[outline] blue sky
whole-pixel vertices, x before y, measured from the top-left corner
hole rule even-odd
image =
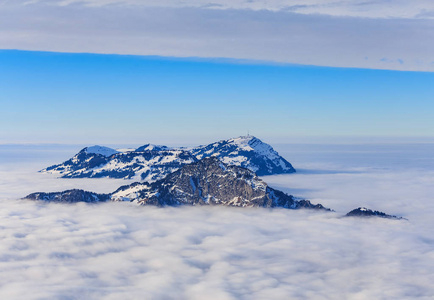
[[[434,136],[434,30],[434,2],[430,0],[350,0],[346,1],[324,0],[158,0],[13,0],[0,3],[0,143],[142,144],[146,142],[184,144],[207,143],[216,140],[251,133],[269,142],[308,141],[430,141]]]
[[[434,137],[434,73],[322,67],[263,63],[249,61],[212,59],[188,59],[163,57],[64,53],[0,50],[0,57],[0,143],[64,143],[139,144],[146,142],[175,143],[203,143],[244,134],[248,131],[264,140],[288,142],[303,139],[353,138],[386,137],[399,139]]]

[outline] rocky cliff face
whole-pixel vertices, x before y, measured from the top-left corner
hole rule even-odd
[[[43,169],[41,172],[57,174],[64,178],[90,178],[103,177],[120,178],[141,180],[150,182],[158,180],[177,170],[182,166],[207,157],[217,157],[226,164],[243,167],[255,172],[258,176],[274,174],[291,173],[296,171],[291,164],[282,157],[269,145],[252,136],[248,136],[221,141],[204,146],[199,146],[188,150],[171,148],[164,146],[146,144],[133,151],[121,152],[106,147],[96,146],[84,148],[76,155],[63,163]]]
[[[171,205],[217,205],[251,207],[275,207],[298,208],[299,204],[293,197],[278,191],[271,188],[251,171],[247,169],[235,166],[230,166],[221,162],[217,157],[210,157],[189,165],[184,166],[179,170],[156,182],[149,184],[134,184],[131,186],[125,186],[120,188],[112,194],[112,199],[117,200],[126,200],[135,202],[144,205],[156,205],[160,206]]]

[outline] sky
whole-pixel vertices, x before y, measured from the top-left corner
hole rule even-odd
[[[432,117],[434,110],[434,73],[274,64],[248,61],[215,59],[190,59],[159,57],[0,50],[0,99],[2,106],[0,113],[0,143],[64,143],[105,144],[184,143],[206,143],[250,133],[267,141],[288,142],[302,138],[331,137],[346,138],[391,137],[397,140],[434,137],[434,121]]]
[[[207,143],[250,133],[268,142],[361,140],[431,141],[434,135],[433,113],[434,65],[434,6],[431,1],[365,1],[305,0],[213,1],[63,0],[2,0],[0,7],[0,143],[55,143],[137,145],[146,143],[191,144]]]

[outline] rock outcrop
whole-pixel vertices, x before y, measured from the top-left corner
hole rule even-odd
[[[34,200],[41,200],[49,202],[76,203],[79,202],[85,202],[89,203],[98,202],[102,202],[106,201],[110,199],[110,194],[99,194],[78,189],[71,189],[73,190],[68,190],[60,192],[44,193],[46,192],[34,193],[30,194],[25,197],[25,199]]]
[[[374,211],[370,209],[364,207],[360,207],[358,208],[353,210],[346,214],[346,217],[378,217],[392,219],[403,219],[402,217],[398,217],[393,215],[389,215],[383,212],[378,211]]]

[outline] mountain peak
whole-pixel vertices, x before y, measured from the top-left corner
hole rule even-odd
[[[252,145],[250,144],[263,143],[262,141],[255,137],[250,135],[246,135],[248,136],[241,136],[234,138],[233,138],[226,140],[222,140],[225,141],[228,143],[232,143],[240,146],[241,147],[248,147]],[[252,149],[253,151],[253,148]]]
[[[117,150],[107,147],[103,146],[95,145],[93,146],[87,147],[82,150],[83,151],[86,153],[91,154],[99,154],[108,157],[114,154],[119,153]]]
[[[166,146],[162,145],[158,145],[150,144],[149,143],[144,145],[140,147],[139,147],[135,150],[136,152],[151,151],[162,151],[169,150],[170,148]]]
[[[247,142],[253,139],[258,139],[255,136],[251,135],[244,135],[246,136],[241,136],[229,139],[228,141],[234,140],[247,141]]]
[[[265,175],[291,173],[295,172],[295,170],[289,162],[282,157],[270,146],[254,136],[248,135],[219,141],[205,146],[199,146],[191,150],[193,155],[199,160],[206,157],[215,156],[219,158],[226,164],[239,166],[250,169],[260,176]]]

